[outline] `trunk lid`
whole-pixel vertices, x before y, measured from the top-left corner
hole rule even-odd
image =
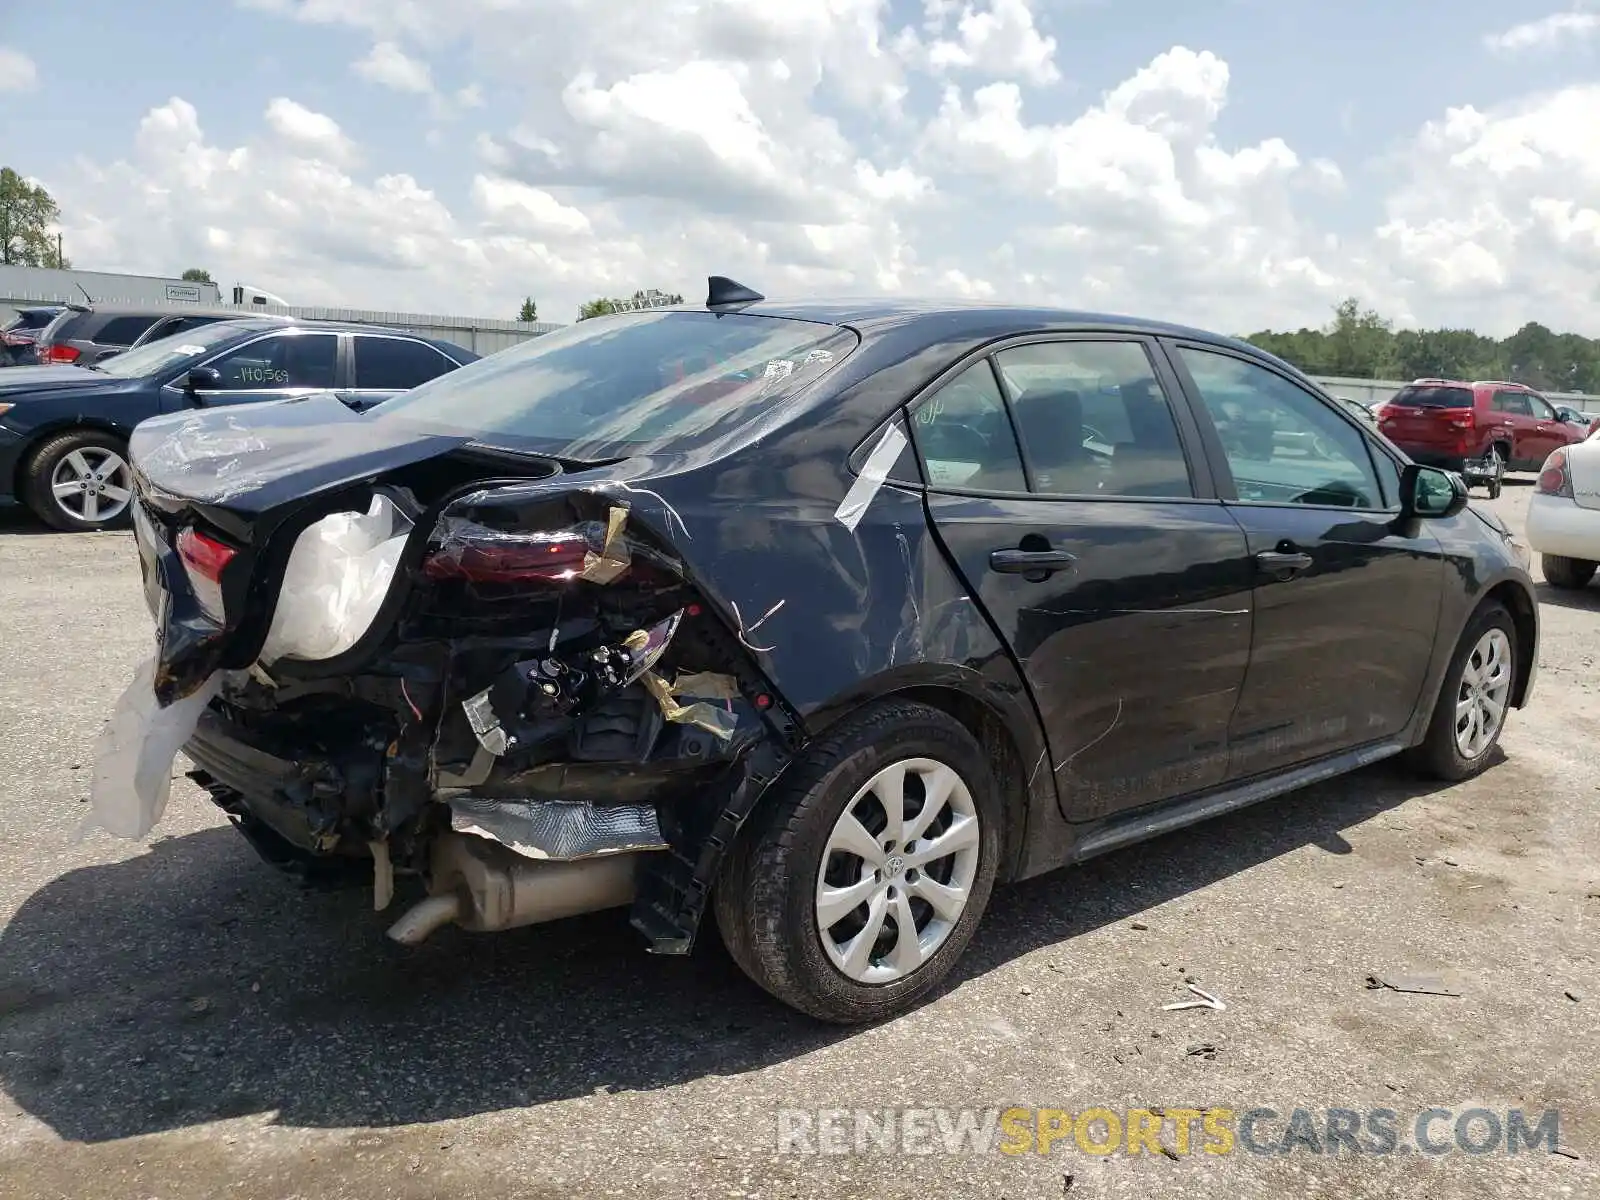
[[[353,514],[331,537],[354,554],[404,533],[436,500],[476,480],[548,477],[561,465],[524,456],[510,459],[470,445],[466,434],[427,433],[397,422],[371,422],[329,394],[296,401],[193,412],[153,419],[137,426],[129,446],[136,491],[133,519],[146,596],[158,630],[157,696],[164,705],[191,692],[217,669],[244,669],[254,663],[270,631],[280,589],[301,533],[335,514]],[[397,546],[383,557],[388,574],[366,580],[386,592],[399,569]]]

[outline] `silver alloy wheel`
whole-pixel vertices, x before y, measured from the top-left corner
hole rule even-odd
[[[51,493],[58,507],[75,520],[92,523],[109,522],[121,516],[131,501],[131,474],[127,462],[115,451],[101,447],[86,446],[65,454],[56,465],[51,475]]]
[[[1462,673],[1455,713],[1455,736],[1458,749],[1464,758],[1472,761],[1486,752],[1499,732],[1505,715],[1512,678],[1511,644],[1503,629],[1493,628],[1483,634],[1469,656]]]
[[[966,908],[978,870],[980,830],[975,802],[965,782],[949,765],[917,757],[888,765],[867,782],[844,808],[827,841],[817,879],[816,910],[819,935],[831,963],[854,982],[885,985],[907,977],[928,961],[948,938]]]

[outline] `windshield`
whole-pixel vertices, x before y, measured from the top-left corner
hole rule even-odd
[[[180,364],[183,360],[199,358],[221,343],[241,333],[238,323],[222,321],[212,325],[183,331],[175,335],[149,342],[142,346],[96,363],[94,368],[113,377],[128,379],[146,377]]]
[[[855,333],[837,326],[761,316],[657,310],[590,319],[465,366],[384,403],[372,413],[375,421],[401,420],[458,432],[467,431],[480,441],[529,448],[587,461],[703,446],[768,413],[814,381],[857,346]]]
[[[1403,387],[1390,402],[1397,406],[1454,408],[1469,408],[1473,406],[1474,394],[1471,388],[1431,385]]]

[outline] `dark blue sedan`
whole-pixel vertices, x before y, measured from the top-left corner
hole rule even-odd
[[[21,503],[53,527],[67,532],[103,529],[125,521],[133,490],[126,445],[135,425],[149,417],[189,409],[264,402],[335,390],[353,408],[361,409],[408,390],[480,357],[451,343],[380,328],[264,317],[222,322],[155,341],[86,369],[59,365],[13,368],[0,375],[0,506]]]

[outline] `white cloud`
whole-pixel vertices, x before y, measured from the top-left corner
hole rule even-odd
[[[902,44],[914,57],[920,49],[933,67],[974,69],[991,75],[1019,77],[1036,84],[1049,84],[1061,79],[1054,60],[1057,44],[1055,39],[1039,32],[1028,0],[988,0],[985,8],[967,4],[956,19],[952,36],[937,36],[923,49],[915,38],[909,38]],[[938,0],[930,0],[928,7],[929,22],[942,32],[954,6]]]
[[[569,319],[581,300],[653,286],[695,296],[709,273],[730,274],[771,295],[918,293],[1124,310],[1230,331],[1320,323],[1350,293],[1394,316],[1505,331],[1529,319],[1580,328],[1600,323],[1600,100],[1590,88],[1551,93],[1501,108],[1444,108],[1385,164],[1317,157],[1268,112],[1250,113],[1251,138],[1228,135],[1231,65],[1205,48],[1176,46],[1142,64],[1129,60],[1102,94],[1069,105],[1057,80],[1057,46],[1032,16],[1059,8],[1014,0],[926,0],[910,14],[887,0],[607,0],[252,0],[321,39],[330,25],[355,32],[386,86],[429,85],[428,111],[456,122],[388,145],[415,148],[416,159],[391,175],[363,168],[356,144],[372,137],[330,99],[326,114],[275,99],[256,129],[222,140],[207,137],[195,108],[179,98],[148,112],[119,162],[50,175],[78,262],[152,272],[188,260],[306,302],[509,315],[530,291],[549,319]],[[474,164],[454,179],[435,166],[434,144],[465,149]]]
[[[284,96],[269,101],[265,115],[269,127],[284,141],[325,161],[336,163],[346,162],[355,155],[354,145],[332,118],[303,106]],[[191,121],[194,117],[194,109],[186,105]]]
[[[1484,40],[1489,49],[1503,53],[1514,53],[1528,51],[1546,51],[1600,34],[1600,13],[1570,11],[1552,14],[1537,20],[1516,25],[1501,32],[1488,35]]]
[[[37,68],[31,58],[19,50],[0,44],[0,92],[13,91],[28,91],[36,86],[38,77]]]
[[[1387,220],[1376,232],[1400,287],[1413,298],[1413,305],[1451,316],[1458,323],[1511,329],[1531,319],[1586,328],[1600,322],[1600,139],[1592,135],[1600,120],[1600,85],[1587,85],[1546,93],[1498,110],[1457,107],[1424,127],[1406,151],[1407,177],[1387,200]]]
[[[429,68],[426,63],[408,56],[394,41],[380,41],[375,43],[368,55],[354,63],[352,68],[357,75],[370,82],[399,91],[423,95],[432,94],[434,87]]]
[[[507,179],[478,175],[473,179],[472,192],[474,201],[487,216],[508,227],[532,233],[567,235],[585,234],[591,231],[590,222],[579,209],[563,204],[547,192]]]

